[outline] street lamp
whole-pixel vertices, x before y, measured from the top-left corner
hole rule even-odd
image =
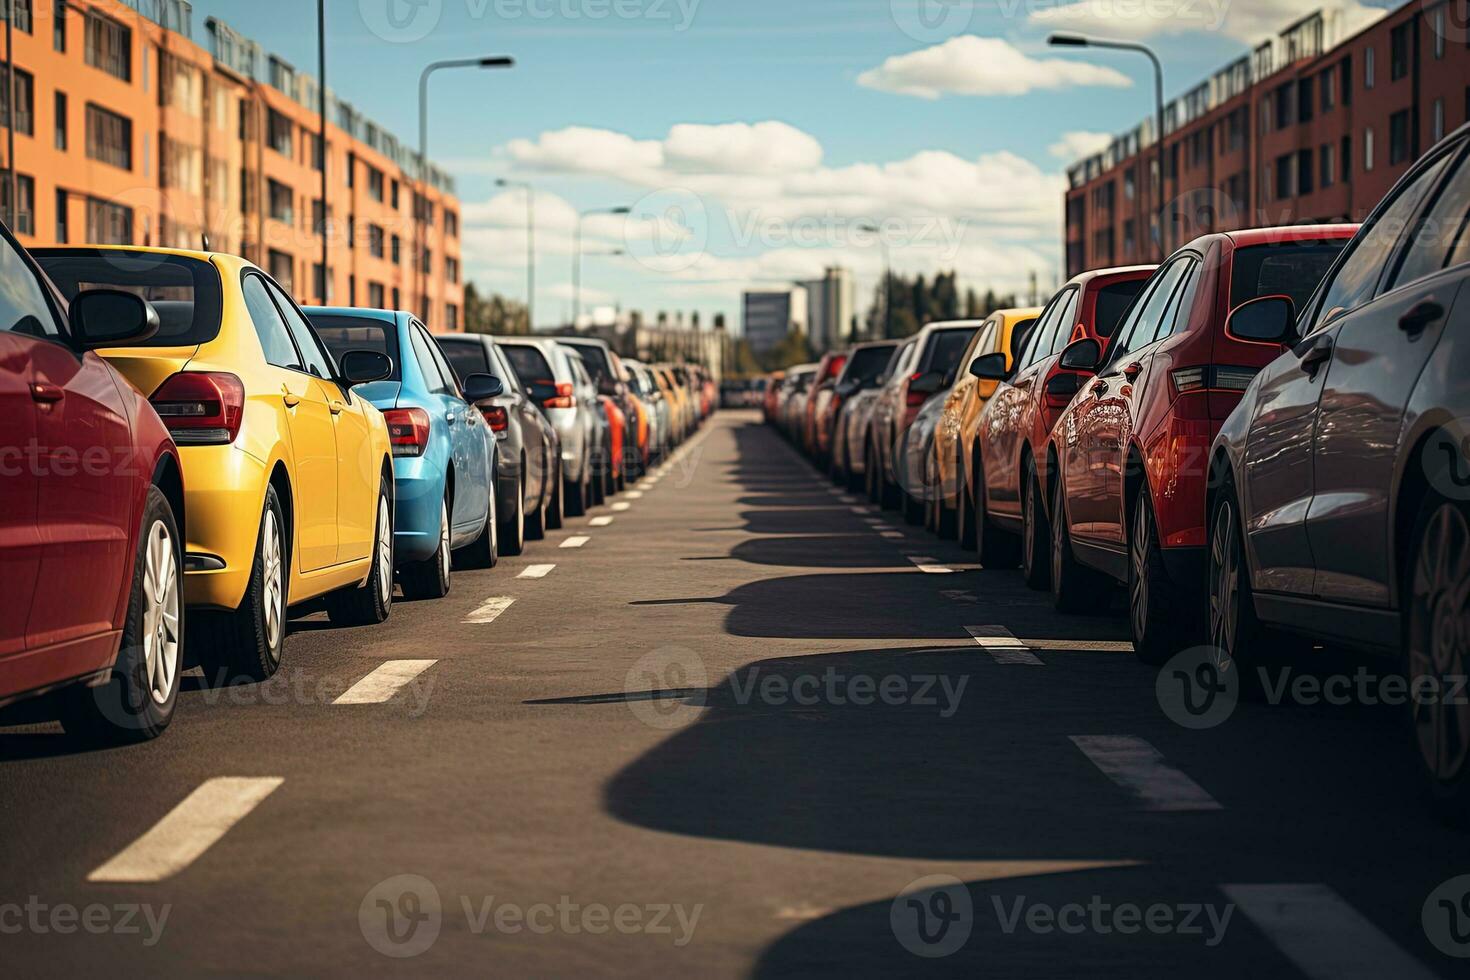
[[[575,228],[573,266],[574,311],[572,321],[573,328],[575,328],[580,318],[581,306],[582,226],[585,218],[594,215],[629,215],[632,208],[625,206],[605,208],[595,208],[579,212]]]
[[[418,192],[423,199],[427,200],[428,170],[428,84],[431,75],[439,70],[462,68],[495,69],[514,67],[514,59],[506,56],[488,56],[484,57],[442,60],[431,63],[422,70],[419,82],[419,148],[418,155],[419,171]],[[420,233],[427,234],[418,212],[419,201],[414,201],[414,212],[416,253],[413,259],[416,272],[415,281],[419,283],[419,277],[428,275],[422,263],[424,241],[420,240]],[[420,284],[419,295],[423,296],[426,291]],[[427,318],[429,310],[422,310],[422,315]]]
[[[1160,60],[1152,49],[1140,43],[1093,38],[1077,34],[1055,33],[1048,37],[1048,44],[1055,47],[1094,48],[1129,51],[1142,54],[1152,62],[1155,82],[1156,122],[1156,148],[1158,173],[1156,190],[1158,207],[1155,219],[1158,229],[1155,240],[1160,259],[1164,258],[1164,176],[1165,172],[1163,74]]]
[[[527,310],[528,328],[534,333],[535,275],[535,224],[534,189],[529,182],[511,180],[502,178],[495,181],[498,187],[514,187],[524,190],[526,196],[527,216]]]
[[[883,276],[881,282],[881,291],[883,302],[883,339],[887,339],[892,335],[890,284],[891,272],[890,256],[886,242],[878,225],[874,223],[866,223],[860,226],[859,230],[876,235],[882,258],[883,266]]]

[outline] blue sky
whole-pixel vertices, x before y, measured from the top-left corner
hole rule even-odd
[[[431,156],[456,175],[465,209],[466,273],[486,288],[524,298],[523,197],[494,187],[497,174],[533,182],[539,213],[537,324],[549,326],[570,312],[571,233],[577,209],[633,205],[632,219],[594,216],[584,225],[588,252],[622,249],[631,254],[586,259],[584,304],[737,316],[741,288],[810,277],[830,263],[854,269],[865,299],[881,267],[880,235],[896,267],[909,272],[957,268],[965,285],[1015,289],[1032,269],[1048,284],[1060,265],[1062,175],[1078,148],[1137,123],[1149,110],[1151,83],[1143,58],[1103,52],[1068,54],[1044,47],[1048,30],[1073,28],[1154,41],[1163,58],[1171,98],[1317,4],[1306,0],[466,0],[328,0],[329,76],[337,93],[408,141],[416,139],[417,71],[432,59],[508,53],[519,61],[511,72],[462,72],[437,75],[431,102]],[[298,0],[194,0],[196,39],[205,40],[204,18],[218,16],[305,71],[315,71],[315,6]]]

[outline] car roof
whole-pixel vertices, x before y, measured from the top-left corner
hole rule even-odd
[[[1108,278],[1126,279],[1141,278],[1147,278],[1157,268],[1157,264],[1140,264],[1128,266],[1115,267],[1085,271],[1071,278],[1064,286],[1081,285],[1086,286],[1099,279]]]
[[[407,311],[394,311],[368,307],[318,306],[303,306],[302,311],[309,315],[350,316],[396,323],[403,319],[417,319],[413,314]]]
[[[1351,238],[1358,230],[1358,224],[1337,223],[1327,224],[1279,226],[1226,232],[1220,233],[1221,237],[1230,240],[1238,247],[1255,245],[1332,239]]]

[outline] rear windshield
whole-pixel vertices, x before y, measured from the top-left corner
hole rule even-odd
[[[1147,276],[1135,280],[1112,283],[1101,287],[1097,292],[1094,316],[1094,332],[1101,338],[1111,337],[1126,310],[1148,280]]]
[[[882,375],[896,348],[892,346],[879,346],[859,349],[853,352],[847,365],[844,378],[866,384],[874,382]]]
[[[926,370],[942,372],[946,375],[953,371],[974,333],[972,328],[937,331],[932,339]]]
[[[606,351],[598,345],[567,342],[565,346],[571,347],[582,356],[585,365],[589,372],[596,381],[600,382],[612,380],[612,374]]]
[[[379,318],[329,314],[311,314],[309,318],[316,332],[336,363],[340,364],[345,353],[355,350],[369,350],[386,355],[392,363],[392,372],[388,380],[401,380],[400,361],[398,350],[396,325]]]
[[[484,345],[477,340],[455,340],[447,338],[439,338],[440,347],[461,381],[473,373],[496,373],[490,365]]]
[[[150,302],[159,315],[160,329],[151,339],[132,346],[181,346],[207,343],[219,335],[222,313],[222,287],[218,272],[210,262],[189,257],[148,253],[81,249],[55,249],[33,251],[34,257],[69,302],[81,291],[99,288],[116,289],[133,293]]]
[[[1234,252],[1231,279],[1230,309],[1260,296],[1285,295],[1292,298],[1298,310],[1302,308],[1348,240],[1344,239],[1324,242],[1297,242],[1265,244],[1238,249]]]
[[[541,352],[533,346],[513,344],[502,344],[501,350],[511,365],[522,385],[528,386],[537,382],[554,383],[556,377],[549,364]]]

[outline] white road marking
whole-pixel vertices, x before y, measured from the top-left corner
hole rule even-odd
[[[424,671],[435,664],[438,660],[423,659],[419,660],[392,660],[384,662],[338,697],[332,704],[336,705],[384,703],[392,699],[395,695]]]
[[[921,571],[927,574],[953,574],[955,570],[940,564],[934,558],[925,556],[908,555],[907,558]]]
[[[656,478],[655,479],[645,480],[636,485],[636,489],[644,491],[650,490],[654,488],[657,482]]]
[[[854,506],[850,508],[853,513],[861,515],[865,515],[871,513],[871,508],[867,506]]]
[[[1132,653],[1134,648],[1131,641],[1095,640],[1026,637],[1021,640],[1028,648],[1056,652],[1099,652]]]
[[[1041,666],[1045,664],[1032,652],[1024,641],[1017,639],[1006,627],[994,625],[966,626],[966,629],[979,645],[987,651],[995,662],[1003,664],[1021,664]]]
[[[592,518],[589,522],[589,526],[596,527],[604,527],[612,524],[614,519],[610,516],[600,516]]]
[[[643,495],[643,491],[639,490],[632,490],[627,492],[623,495],[630,499],[640,499]]]
[[[900,532],[891,530],[888,530],[880,532],[880,536],[887,539],[901,539],[905,536]]]
[[[611,509],[617,512],[623,512],[629,510],[632,505],[625,501],[620,501],[612,504]]]
[[[1429,980],[1436,975],[1391,940],[1327,885],[1318,883],[1288,884],[1237,884],[1221,886],[1223,891],[1305,976],[1319,980],[1375,980],[1384,976],[1406,980]]]
[[[533,564],[523,569],[517,577],[521,579],[537,579],[546,577],[557,566],[554,564]]]
[[[1181,771],[1169,765],[1158,750],[1145,740],[1134,736],[1070,736],[1071,741],[1109,778],[1138,797],[1145,810],[1165,812],[1207,811],[1222,810],[1222,806],[1201,787]]]
[[[862,522],[872,525],[882,525],[885,523],[882,518],[872,517],[864,517]]]
[[[876,531],[890,531],[895,530],[893,526],[881,521],[872,525],[872,529]]]
[[[582,547],[590,540],[590,536],[572,536],[562,541],[559,547],[565,549]]]
[[[141,883],[162,881],[184,870],[224,836],[227,832],[284,782],[282,777],[255,778],[217,777],[205,781],[149,830],[122,851],[88,875],[87,881],[111,883]]]
[[[854,504],[858,503],[858,499],[849,495],[844,495],[840,497],[841,502],[845,504]]]
[[[462,622],[466,624],[486,625],[492,623],[511,606],[514,601],[512,597],[501,596],[488,598]]]

